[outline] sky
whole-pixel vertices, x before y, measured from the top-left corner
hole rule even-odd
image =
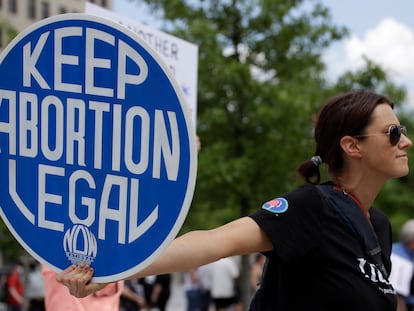
[[[370,59],[379,64],[389,73],[394,82],[407,88],[409,94],[408,103],[410,107],[414,108],[414,19],[412,14],[414,7],[414,1],[410,0],[348,0],[344,1],[334,0],[321,0],[325,5],[330,8],[334,24],[346,26],[350,31],[349,37],[333,45],[324,56],[328,67],[328,76],[334,77],[348,70],[354,70],[363,65],[361,55],[365,55]]]
[[[327,65],[327,79],[334,79],[345,71],[359,69],[363,64],[362,55],[366,55],[369,59],[379,64],[387,71],[394,82],[408,89],[408,105],[414,109],[414,20],[413,16],[414,8],[414,0],[321,0],[331,11],[333,23],[339,26],[346,26],[350,32],[348,37],[334,44],[324,53],[324,58]],[[114,11],[118,14],[134,19],[141,23],[151,24],[153,22],[147,12],[141,7],[126,0],[114,0]]]

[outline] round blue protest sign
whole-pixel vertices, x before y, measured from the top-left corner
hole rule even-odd
[[[177,234],[185,219],[193,196],[196,172],[195,132],[181,92],[173,77],[158,56],[138,37],[122,26],[94,16],[83,14],[65,14],[41,21],[19,34],[0,55],[0,172],[0,213],[7,226],[23,247],[38,260],[56,271],[61,271],[71,264],[88,263],[95,269],[94,282],[110,282],[129,276],[150,264],[168,245]]]

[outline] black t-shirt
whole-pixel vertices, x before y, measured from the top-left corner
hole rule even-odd
[[[290,311],[295,310],[366,311],[370,310],[381,311],[396,311],[396,299],[395,292],[387,279],[380,271],[373,262],[368,259],[359,240],[341,218],[337,215],[335,210],[322,199],[318,190],[312,185],[306,185],[295,190],[265,204],[263,208],[250,215],[258,224],[267,235],[274,245],[274,251],[265,254],[269,257],[270,272],[271,296],[278,304],[277,310]],[[370,219],[376,233],[382,250],[382,260],[388,272],[390,271],[391,227],[387,217],[378,210],[370,208]]]

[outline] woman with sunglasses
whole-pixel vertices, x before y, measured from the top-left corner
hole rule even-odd
[[[156,261],[132,277],[183,271],[215,261],[223,257],[261,252],[268,257],[264,279],[252,305],[256,310],[314,310],[393,311],[396,307],[395,292],[388,280],[390,267],[391,227],[386,216],[371,206],[380,190],[387,180],[404,176],[409,172],[407,150],[412,144],[393,110],[393,104],[387,97],[364,90],[359,90],[332,97],[321,110],[315,128],[316,151],[314,156],[300,166],[299,171],[306,181],[305,185],[267,202],[254,213],[212,230],[191,232],[177,238]],[[101,284],[89,283],[94,270],[86,265],[69,267],[59,275],[58,280],[69,288],[72,295],[83,297],[105,286]],[[321,163],[327,165],[331,180],[320,185],[320,167]]]

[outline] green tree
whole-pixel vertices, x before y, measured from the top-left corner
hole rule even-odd
[[[0,40],[0,50],[10,42],[18,33],[18,31],[12,26],[10,24],[7,20],[4,20],[0,19],[0,35],[1,33]]]
[[[317,2],[312,7],[303,1],[203,1],[196,4],[192,1],[147,1],[154,10],[162,8],[169,23],[165,23],[166,27],[181,37],[199,45],[199,82],[197,131],[202,143],[202,149],[199,156],[199,172],[193,208],[185,228],[189,229],[195,226],[210,227],[248,213],[262,201],[278,192],[287,190],[297,182],[293,173],[299,162],[312,156],[312,114],[328,92],[326,83],[321,76],[325,68],[320,55],[333,41],[340,39],[347,33],[345,29],[333,25],[328,10]]]
[[[195,228],[210,228],[250,212],[264,200],[277,193],[289,190],[300,182],[295,174],[295,169],[299,163],[313,155],[312,126],[313,114],[328,96],[355,88],[370,88],[387,95],[395,101],[397,111],[409,126],[411,118],[400,103],[404,102],[406,95],[404,88],[394,85],[385,69],[365,57],[365,66],[353,72],[345,72],[332,86],[322,78],[325,68],[320,55],[332,43],[343,38],[348,34],[346,28],[333,25],[329,11],[317,1],[245,1],[241,0],[223,1],[214,0],[197,2],[181,0],[168,1],[152,0],[146,2],[160,16],[164,15],[164,28],[200,46],[199,60],[198,131],[203,146],[199,158],[198,180],[193,205],[183,231]],[[395,181],[397,185],[412,178]],[[384,191],[385,198],[391,197]]]
[[[26,253],[7,228],[5,224],[1,218],[0,220],[0,247],[2,259],[5,264],[15,262],[22,256]],[[1,267],[1,260],[0,265]]]

